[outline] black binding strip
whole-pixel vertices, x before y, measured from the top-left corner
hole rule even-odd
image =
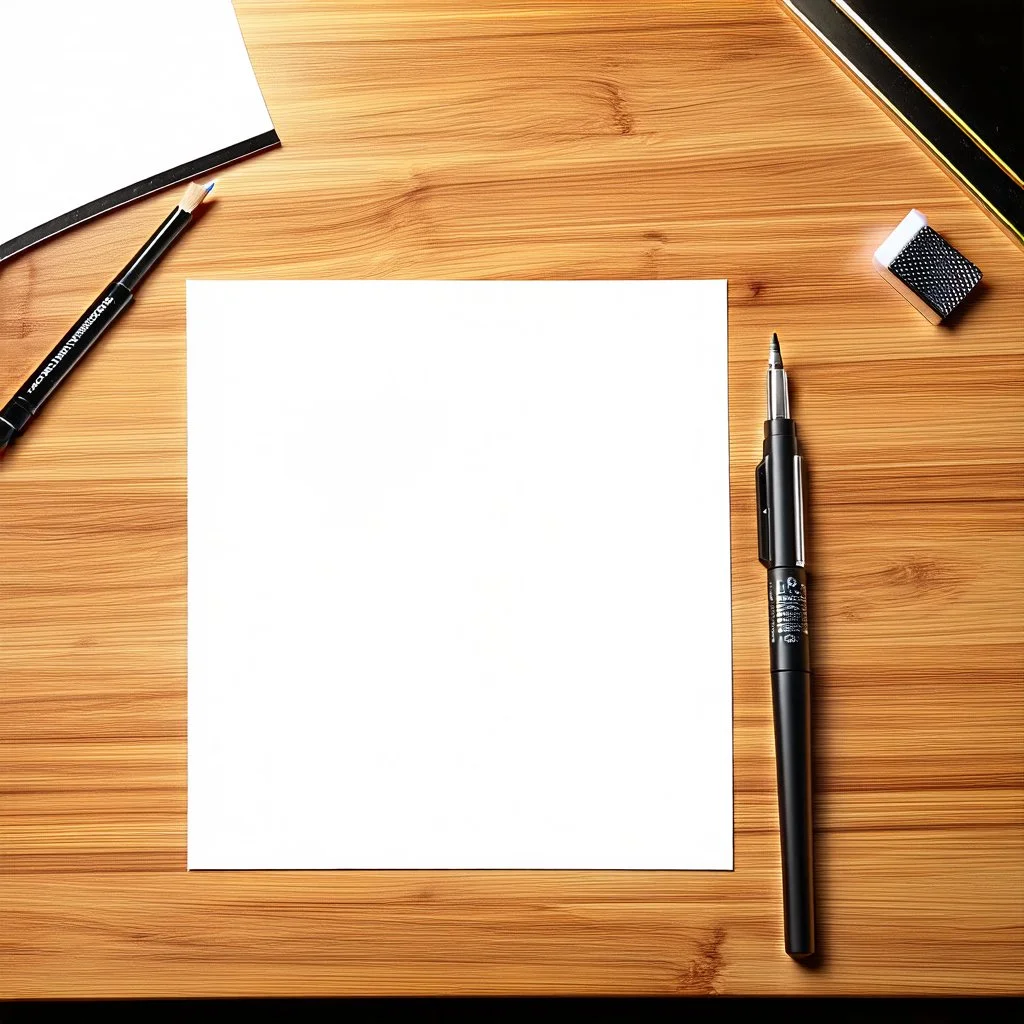
[[[116,191],[51,220],[8,241],[0,243],[0,262],[68,229],[137,199],[185,181],[199,177],[214,169],[280,144],[280,139],[275,129],[266,132],[176,167]]]

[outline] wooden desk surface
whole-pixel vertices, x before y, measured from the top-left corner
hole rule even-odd
[[[0,471],[0,996],[394,993],[1015,992],[1024,980],[1024,703],[1021,616],[1024,600],[1022,339],[1024,255],[772,1],[529,2],[238,0],[240,21],[284,147],[223,172],[218,200]],[[735,871],[731,873],[186,873],[185,277],[233,278],[455,277],[532,278],[728,277],[729,287],[735,687]],[[783,956],[770,697],[766,671],[764,574],[755,557],[753,469],[760,453],[765,347],[772,328],[782,336],[811,473],[809,546],[813,578],[820,963],[808,969]],[[11,392],[169,207],[164,194],[90,224],[0,268],[0,385]],[[986,287],[953,330],[933,328],[873,274],[869,253],[913,205],[984,270]]]

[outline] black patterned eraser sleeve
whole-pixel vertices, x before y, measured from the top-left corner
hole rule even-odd
[[[952,314],[976,288],[982,277],[981,270],[928,225],[925,216],[916,210],[912,210],[874,253],[874,264],[879,273],[929,320],[936,325]]]

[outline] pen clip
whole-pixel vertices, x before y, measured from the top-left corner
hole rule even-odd
[[[769,456],[765,456],[756,468],[758,559],[764,565],[770,568],[772,564],[771,538],[769,506],[768,465]]]

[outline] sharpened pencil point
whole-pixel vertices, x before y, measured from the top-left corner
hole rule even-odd
[[[215,186],[216,182],[215,180],[209,183],[206,187],[205,192],[208,196],[212,192]]]
[[[204,185],[194,182],[189,184],[179,204],[180,208],[187,213],[191,213],[206,199],[213,187],[214,182]]]
[[[773,332],[770,345],[769,360],[768,364],[770,368],[783,368],[783,362],[777,333]]]

